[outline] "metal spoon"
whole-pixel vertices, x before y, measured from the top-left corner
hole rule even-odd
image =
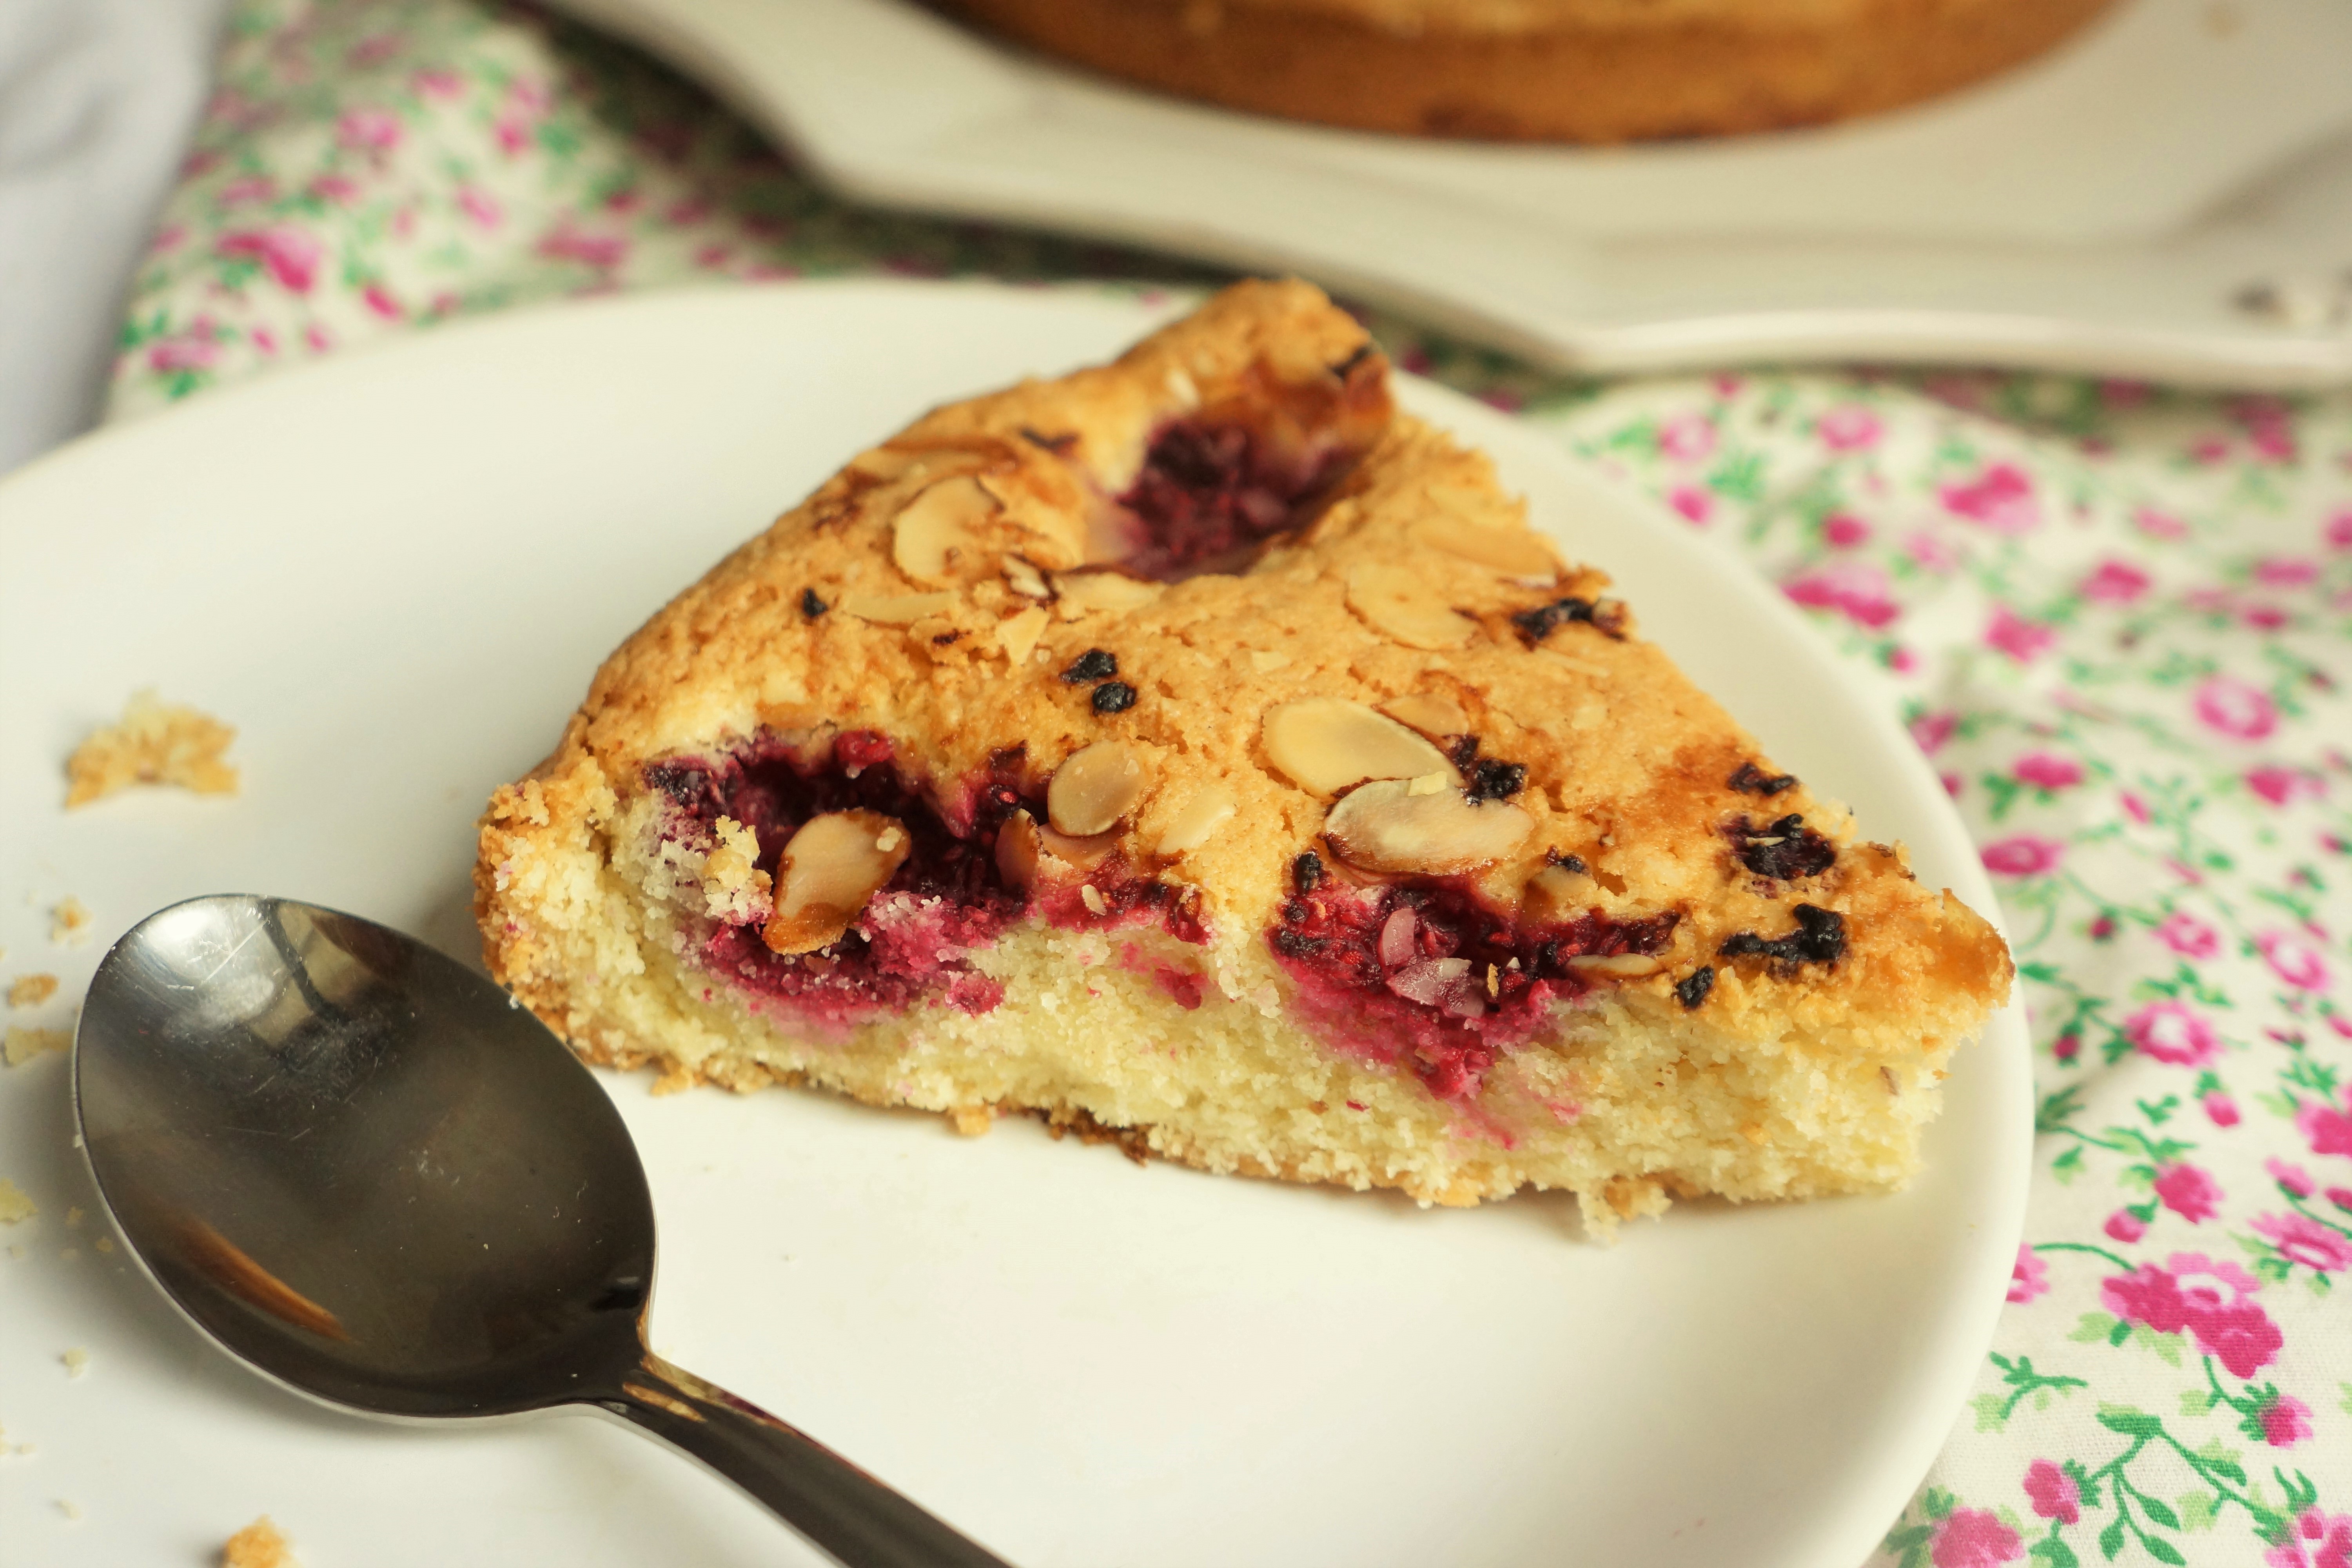
[[[79,1124],[98,1185],[134,1253],[176,1305],[222,1347],[281,1384],[343,1409],[392,1418],[491,1417],[581,1404],[607,1413],[702,1461],[848,1568],[1006,1568],[1000,1559],[798,1430],[652,1354],[643,1336],[655,1266],[655,1222],[644,1173],[625,1124],[601,1087],[565,1047],[490,981],[394,931],[335,911],[269,897],[213,896],[163,909],[125,934],[100,964],[78,1027],[73,1077]]]

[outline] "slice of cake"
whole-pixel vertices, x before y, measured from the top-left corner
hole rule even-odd
[[[1561,563],[1479,456],[1391,406],[1385,363],[1353,321],[1302,283],[1238,285],[1109,365],[942,408],[866,453],[669,605],[606,662],[553,757],[494,797],[482,826],[476,900],[492,972],[588,1059],[742,1089],[781,1080],[948,1114],[966,1131],[1015,1110],[1211,1170],[1402,1190],[1424,1202],[1464,1205],[1529,1185],[1574,1190],[1598,1226],[1693,1193],[1766,1199],[1893,1187],[1906,1178],[1948,1057],[2005,995],[2011,965],[1992,929],[1787,773],[1637,632],[1599,571]]]

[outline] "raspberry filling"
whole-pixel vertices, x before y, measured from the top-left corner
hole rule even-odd
[[[669,800],[667,838],[707,840],[721,816],[751,827],[760,843],[757,868],[774,878],[782,850],[801,826],[820,814],[863,808],[893,818],[911,840],[905,860],[841,938],[815,952],[781,955],[765,945],[760,921],[714,921],[700,941],[697,960],[708,973],[801,1016],[806,1024],[830,1035],[933,999],[971,1014],[988,1013],[1003,1000],[1003,986],[971,966],[968,952],[992,944],[1011,922],[1033,912],[1063,929],[1115,929],[1153,922],[1188,943],[1207,940],[1192,892],[1139,873],[1115,851],[1086,869],[1082,879],[1023,889],[1008,882],[996,860],[997,837],[1016,810],[1045,818],[1043,796],[1023,792],[1019,749],[998,752],[986,774],[968,782],[946,811],[899,769],[887,737],[863,730],[841,733],[822,752],[800,752],[775,737],[763,736],[716,761],[673,759],[647,765],[644,781]]]
[[[1301,877],[1307,885],[1286,902],[1267,938],[1278,963],[1296,984],[1296,1004],[1303,1018],[1333,1046],[1375,1061],[1408,1068],[1442,1100],[1475,1100],[1496,1060],[1539,1031],[1553,998],[1574,999],[1592,985],[1570,962],[1579,956],[1651,955],[1665,948],[1680,916],[1672,912],[1623,921],[1592,911],[1570,921],[1528,927],[1487,906],[1461,879],[1358,889]]]
[[[1359,452],[1334,446],[1318,452],[1284,453],[1262,435],[1243,424],[1178,420],[1156,434],[1131,489],[1118,499],[1139,525],[1119,564],[1135,576],[1171,582],[1206,573],[1241,570],[1265,542],[1306,524],[1315,512],[1310,503],[1355,464]]]

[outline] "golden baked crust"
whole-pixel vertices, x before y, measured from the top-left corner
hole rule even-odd
[[[2007,993],[2008,954],[1980,918],[1912,879],[1898,848],[1858,842],[1843,810],[1772,769],[1754,742],[1634,629],[1599,571],[1559,563],[1480,456],[1389,406],[1385,366],[1356,324],[1303,283],[1239,285],[1106,367],[939,409],[847,468],[674,601],[608,659],[551,759],[490,803],[476,879],[491,971],[586,1056],[744,1086],[778,1078],[975,1117],[1014,1109],[1143,1134],[1150,1149],[1203,1164],[1473,1200],[1534,1181],[1600,1195],[1612,1181],[1760,1196],[1899,1181],[1947,1055]],[[962,885],[996,911],[986,932],[932,936],[961,978],[900,984],[893,1006],[812,1013],[760,987],[833,963],[841,922],[785,941],[786,843],[812,808],[779,811],[759,790],[812,777],[838,789],[886,759],[912,794],[900,811],[921,855],[969,855]],[[1150,488],[1218,443],[1297,492],[1294,510],[1213,572],[1174,560],[1140,523]],[[1870,1133],[1869,1173],[1835,1175],[1830,1128],[1891,1112],[1863,1101],[1775,1145],[1784,1168],[1749,1181],[1732,1169],[1811,1113],[1772,1105],[1769,1078],[1826,1061],[1900,1113]],[[1600,1100],[1658,1133],[1644,1153],[1541,1151],[1549,1136],[1585,1137]],[[845,916],[853,929],[956,915],[911,868],[877,870],[895,913]],[[1072,1020],[1080,1013],[1161,1042],[1148,1074]],[[1666,1072],[1730,1097],[1675,1132]],[[1298,1086],[1218,1102],[1208,1086],[1287,1074]],[[903,857],[896,817],[858,816],[860,833]],[[1365,1000],[1349,989],[1374,939],[1384,944]],[[1360,1114],[1340,1133],[1305,1125],[1349,1105]],[[1410,1122],[1413,1148],[1391,1158],[1381,1140]]]
[[[948,10],[1033,47],[1148,87],[1256,112],[1366,130],[1441,137],[1601,142],[1743,132],[1829,122],[1895,108],[1963,87],[2053,48],[2108,7],[2112,0],[938,0]]]

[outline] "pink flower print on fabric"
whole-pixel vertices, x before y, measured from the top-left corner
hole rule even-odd
[[[2210,1023],[2189,1005],[2176,999],[2167,999],[2146,1005],[2126,1019],[2123,1033],[2138,1052],[2156,1060],[2183,1067],[2205,1067],[2221,1055],[2221,1040]]]
[[[1697,462],[1709,456],[1716,448],[1717,437],[1714,425],[1703,416],[1696,414],[1684,414],[1666,420],[1658,428],[1654,442],[1660,453],[1670,459],[1682,462]]]
[[[1987,646],[2003,653],[2021,665],[2031,663],[2055,644],[2059,636],[2053,627],[2020,616],[2007,605],[1997,604],[1983,639]]]
[[[2015,1531],[1989,1510],[1958,1507],[1937,1525],[1930,1550],[1930,1560],[1936,1568],[1994,1568],[2017,1560],[2022,1554],[2022,1542]]]
[[[2085,773],[2080,763],[2070,758],[2045,752],[2037,752],[2022,756],[2012,766],[2012,775],[2020,782],[2036,789],[2053,791],[2067,788],[2082,782]]]
[[[1922,570],[1939,575],[1948,574],[1963,563],[1963,557],[1960,552],[1948,542],[1929,531],[1920,531],[1905,537],[1904,545],[1906,552]]]
[[[2143,508],[2135,513],[2134,525],[2144,536],[2163,541],[2173,542],[2188,538],[2190,531],[2185,522],[2171,514],[2150,508]]]
[[[1815,431],[1822,443],[1833,452],[1848,452],[1866,449],[1877,444],[1883,434],[1883,422],[1868,408],[1853,405],[1845,405],[1827,410],[1816,421]]]
[[[504,208],[491,195],[475,185],[467,184],[459,186],[456,198],[459,209],[477,224],[487,230],[496,228],[503,222]]]
[[[2282,1335],[2252,1295],[2260,1288],[2252,1277],[2231,1262],[2214,1260],[2202,1254],[2173,1254],[2163,1268],[2143,1264],[2130,1275],[2111,1277],[2101,1282],[2101,1302],[2117,1317],[2161,1333],[2191,1332],[2201,1352],[2214,1356],[2236,1377],[2246,1379],[2274,1359],[2284,1342]]]
[[[2352,1155],[2352,1115],[2321,1100],[2304,1103],[2296,1112],[2295,1122],[2315,1155]]]
[[[2352,1515],[2326,1516],[2315,1507],[2305,1510],[2294,1521],[2289,1537],[2268,1549],[2263,1560],[2267,1568],[2352,1568]]]
[[[538,254],[548,258],[575,261],[602,269],[616,268],[626,257],[630,243],[625,237],[610,235],[593,235],[576,230],[566,222],[541,239],[537,247]]]
[[[1668,502],[1675,511],[1695,525],[1705,526],[1709,521],[1713,508],[1713,499],[1703,488],[1688,485],[1675,486],[1668,494]]]
[[[343,146],[352,150],[388,152],[397,147],[403,139],[404,128],[398,117],[388,110],[370,108],[347,110],[337,121],[337,140]]]
[[[2194,1225],[2216,1216],[2225,1194],[2209,1173],[2200,1168],[2184,1163],[2165,1167],[2157,1177],[2153,1188],[2163,1205]]]
[[[2062,840],[2025,833],[1986,846],[1979,856],[1986,868],[1997,875],[2021,878],[2045,875],[2055,869],[2062,860],[2066,846]]]
[[[2284,807],[2299,798],[2322,798],[2326,792],[2325,779],[2316,774],[2273,764],[2267,764],[2249,770],[2243,776],[2243,781],[2250,792],[2273,806]]]
[[[2276,730],[2279,714],[2273,700],[2264,690],[2235,677],[2215,676],[2201,681],[2193,695],[2193,709],[2197,718],[2210,730],[2228,739],[2249,742],[2266,738]]]
[[[2308,1406],[2291,1395],[2280,1394],[2260,1409],[2259,1418],[2264,1440],[2271,1447],[2288,1447],[2312,1436]]]
[[[2352,510],[2337,512],[2329,521],[2324,532],[2324,540],[2332,551],[2352,551]]]
[[[2300,1166],[2273,1157],[2265,1160],[2265,1170],[2281,1186],[2296,1197],[2307,1199],[2315,1189],[2315,1184],[2310,1174]]]
[[[2259,934],[2255,942],[2276,976],[2285,984],[2302,990],[2316,993],[2326,991],[2330,982],[2330,969],[2318,948],[2299,937],[2286,931],[2269,931]]]
[[[1896,619],[1901,612],[1885,573],[1874,564],[1860,562],[1841,562],[1792,580],[1783,587],[1789,598],[1801,605],[1834,610],[1865,629],[1880,629]]]
[[[2145,1236],[2147,1223],[2129,1209],[2117,1209],[2109,1215],[2103,1226],[2104,1233],[2111,1238],[2126,1244],[2137,1242]]]
[[[207,339],[174,338],[154,342],[148,351],[148,362],[152,369],[161,372],[182,372],[210,368],[217,360],[219,352],[216,344]]]
[[[2252,1220],[2252,1230],[2268,1239],[2283,1257],[2324,1274],[2336,1273],[2352,1266],[2352,1238],[2312,1217],[2299,1214],[2266,1214]]]
[[[1824,542],[1834,549],[1852,549],[1867,542],[1874,534],[1870,525],[1861,519],[1846,512],[1835,512],[1823,519],[1822,527]]]
[[[2029,1468],[2021,1483],[2036,1515],[2071,1526],[2080,1521],[2080,1490],[2073,1477],[2056,1464],[2047,1459],[2036,1459]]]
[[[2079,584],[2078,591],[2083,597],[2095,603],[2126,605],[2140,598],[2150,586],[2152,580],[2147,573],[2127,563],[2111,560],[2102,563]]]
[[[2030,476],[2014,465],[2006,462],[1989,465],[1975,478],[1964,483],[1948,483],[1939,487],[1939,496],[1946,509],[1953,514],[1999,533],[2018,535],[2032,531],[2041,524],[2042,515]]]
[[[2200,1103],[2210,1121],[2217,1127],[2226,1129],[2238,1125],[2242,1120],[2240,1109],[2231,1095],[2219,1091],[2212,1091],[2204,1096]]]
[[[2172,951],[2183,956],[2201,961],[2214,958],[2221,950],[2220,933],[2214,927],[2185,911],[2174,911],[2155,930],[2156,938]]]
[[[1958,715],[1949,711],[1923,714],[1909,724],[1909,734],[1924,754],[1934,755],[1949,739],[1957,726]]]
[[[2256,562],[2252,574],[2254,581],[2262,585],[2276,588],[2290,588],[2305,586],[2315,581],[2320,574],[2319,563],[2312,558],[2296,556],[2264,557]]]
[[[293,292],[307,294],[312,288],[324,250],[320,243],[308,232],[290,226],[278,226],[264,229],[234,231],[222,237],[215,244],[216,253],[226,256],[249,256],[260,260],[278,285]]]
[[[2011,1303],[2028,1303],[2048,1291],[2047,1265],[2034,1254],[2030,1246],[2021,1246],[2012,1271],[2012,1278],[2005,1299]]]

